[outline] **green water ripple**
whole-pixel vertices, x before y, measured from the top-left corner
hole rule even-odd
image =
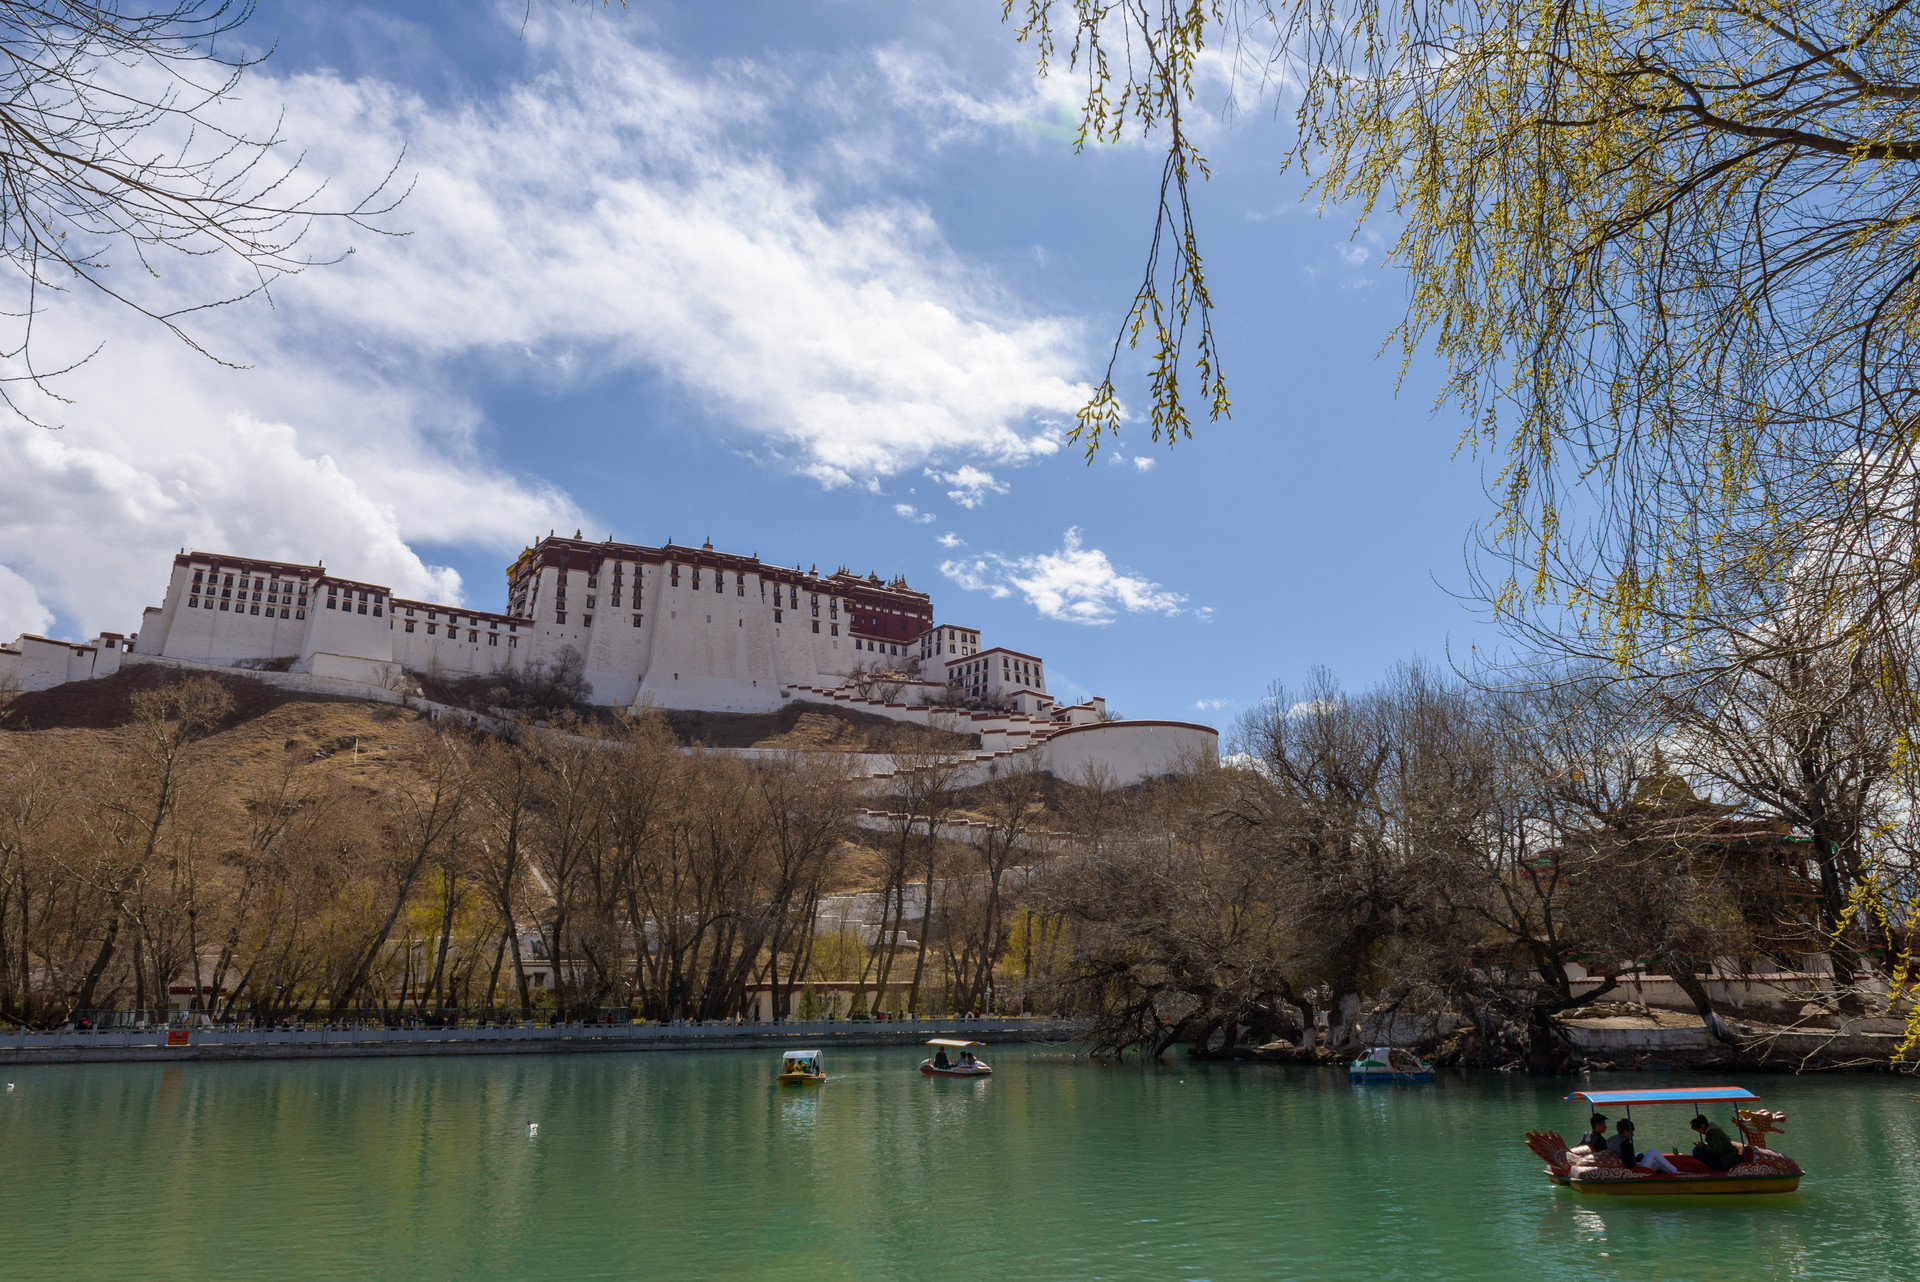
[[[169,1066],[102,1065],[6,1069],[16,1089],[0,1095],[0,1278],[502,1278],[1095,1279],[1186,1278],[1879,1279],[1920,1275],[1920,1090],[1912,1080],[1861,1076],[1759,1077],[1743,1081],[1789,1115],[1787,1147],[1812,1173],[1800,1195],[1691,1203],[1585,1200],[1547,1186],[1520,1136],[1536,1125],[1576,1134],[1584,1116],[1559,1098],[1571,1085],[1493,1074],[1445,1076],[1430,1087],[1355,1087],[1333,1071],[1248,1065],[1092,1065],[1049,1051],[993,1047],[996,1077],[983,1081],[921,1079],[913,1050],[831,1051],[828,1084],[778,1089],[767,1052],[659,1053]],[[1642,1140],[1685,1147],[1687,1109],[1636,1110]],[[1654,1085],[1654,1079],[1616,1074],[1595,1085]]]

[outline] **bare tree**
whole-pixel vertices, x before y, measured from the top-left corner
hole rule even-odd
[[[385,184],[346,207],[322,204],[323,182],[305,182],[278,129],[259,136],[237,131],[224,108],[257,61],[240,53],[237,33],[253,6],[220,0],[173,0],[152,7],[109,0],[5,0],[0,12],[0,254],[16,272],[15,302],[5,309],[17,321],[16,337],[0,351],[23,371],[0,380],[0,399],[19,409],[8,383],[23,381],[58,400],[46,380],[79,362],[45,370],[34,359],[35,321],[47,306],[43,296],[85,287],[156,322],[198,352],[213,355],[185,327],[194,313],[268,292],[276,280],[316,264],[298,248],[315,219],[337,220],[368,231],[398,203]],[[243,285],[225,297],[184,299],[146,293],[168,265],[213,256],[237,266]]]

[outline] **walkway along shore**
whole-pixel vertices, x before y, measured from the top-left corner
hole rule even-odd
[[[227,1029],[173,1029],[171,1045],[168,1030],[15,1031],[0,1033],[0,1066],[108,1062],[166,1063],[253,1060],[298,1060],[353,1057],[649,1051],[789,1047],[808,1043],[822,1048],[915,1045],[935,1036],[962,1037],[988,1043],[1072,1042],[1085,1026],[1076,1020],[994,1018],[977,1020],[949,1019],[871,1023],[846,1021],[768,1024],[527,1025],[489,1028]]]

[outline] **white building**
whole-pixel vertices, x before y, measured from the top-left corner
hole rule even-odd
[[[959,717],[981,741],[983,762],[1059,740],[1063,767],[1110,759],[1136,778],[1218,748],[1216,731],[1186,722],[1108,722],[1103,701],[1056,707],[1040,657],[1001,647],[983,649],[978,629],[935,622],[931,599],[899,579],[782,567],[712,549],[586,541],[577,535],[539,540],[508,567],[508,605],[503,613],[394,597],[387,586],[332,574],[324,566],[192,551],[176,555],[161,605],[146,609],[136,635],[105,633],[86,645],[27,635],[0,649],[0,684],[24,691],[112,674],[125,662],[168,662],[284,673],[393,694],[415,686],[408,673],[457,678],[553,664],[570,649],[580,657],[592,701],[607,705],[747,712],[772,712],[791,699],[825,700],[924,725]]]

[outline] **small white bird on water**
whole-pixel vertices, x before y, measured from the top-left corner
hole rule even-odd
[[[529,1138],[537,1136],[538,1132],[538,1123],[530,1121],[527,1125],[527,1134]]]

